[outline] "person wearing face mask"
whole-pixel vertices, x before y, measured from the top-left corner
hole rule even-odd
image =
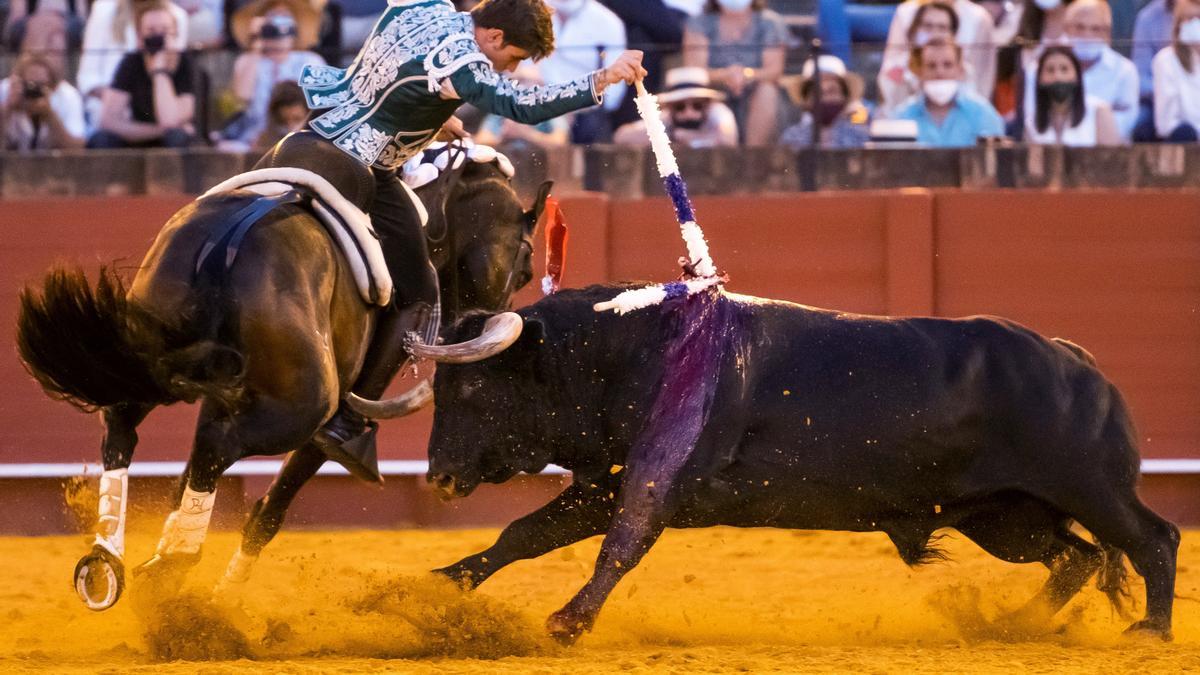
[[[779,129],[782,93],[779,82],[783,74],[788,31],[779,15],[766,8],[765,0],[708,0],[703,14],[690,19],[686,25],[683,46],[683,62],[685,66],[706,68],[714,86],[724,90],[728,95],[730,104],[738,118],[742,137],[748,146],[759,147],[771,144],[776,139]]]
[[[805,63],[795,97],[804,111],[800,122],[786,129],[781,136],[781,144],[794,149],[811,147],[814,122],[820,126],[820,148],[845,148],[862,147],[869,138],[869,117],[867,109],[861,104],[862,82],[858,75],[846,69],[844,62],[832,55],[820,55],[817,65],[818,76],[814,77],[814,66],[811,58]],[[816,87],[820,88],[820,96],[816,97]]]
[[[656,96],[662,108],[662,119],[672,143],[691,148],[736,147],[738,143],[738,131],[734,113],[724,104],[725,94],[710,87],[708,73],[703,68],[689,67],[678,67],[668,71],[665,78],[665,90]],[[648,147],[650,142],[644,121],[638,120],[621,126],[614,136],[614,142],[620,145]]]
[[[1171,43],[1174,24],[1174,10],[1175,0],[1151,0],[1137,12],[1133,33],[1132,59],[1138,72],[1140,96],[1138,121],[1135,125],[1132,137],[1134,142],[1152,142],[1158,139],[1154,127],[1153,102],[1153,76],[1151,66],[1154,55]]]
[[[556,49],[539,64],[542,75],[550,82],[567,81],[580,77],[612,63],[626,48],[625,26],[615,14],[595,0],[548,0],[548,4],[554,9],[552,20]],[[598,108],[573,114],[571,121],[573,143],[582,144],[606,142],[611,139],[612,130],[611,113],[620,106],[626,90],[625,83],[616,83],[606,94],[604,103]]]
[[[920,4],[906,34],[907,41],[902,45],[886,49],[877,80],[880,97],[879,113],[885,117],[920,91],[919,77],[908,68],[911,49],[928,43],[932,39],[952,40],[959,29],[958,14],[947,0],[930,0]]]
[[[175,20],[166,5],[157,3],[140,7],[135,19],[141,46],[139,51],[126,54],[118,66],[111,85],[104,91],[98,131],[88,140],[88,148],[155,147],[185,147],[191,143],[193,134],[192,123],[195,108],[193,67],[188,55],[174,48]]]
[[[317,42],[319,15],[306,0],[258,0],[238,10],[232,21],[232,31],[235,38],[245,51],[235,60],[230,89],[242,111],[222,130],[223,139],[248,146],[258,138],[266,123],[268,105],[272,89],[277,83],[285,81],[297,82],[303,67],[325,65],[325,61],[317,54],[306,50]]]
[[[398,170],[440,137],[444,140],[467,136],[454,113],[464,102],[492,114],[530,125],[604,103],[609,88],[619,83],[631,84],[645,76],[638,50],[620,52],[607,65],[564,82],[528,87],[508,77],[523,61],[544,59],[556,49],[551,8],[542,0],[484,0],[468,12],[458,12],[450,0],[426,0],[422,2],[392,2],[377,21],[360,52],[348,68],[306,65],[298,82],[312,111],[307,129],[287,135],[261,159],[255,168],[297,168],[312,171],[343,187],[352,203],[370,203],[369,214],[394,283],[393,302],[378,317],[353,393],[377,400],[409,357],[404,340],[412,336],[430,345],[436,341],[440,324],[438,277],[430,260],[421,212],[425,208],[398,175]],[[312,439],[324,453],[364,479],[379,480],[372,430],[362,416],[343,405]]]
[[[21,55],[9,77],[0,81],[0,128],[3,134],[3,150],[18,150],[76,149],[84,146],[84,126],[82,98],[77,90],[58,75],[55,61],[39,54],[30,53]]]
[[[951,35],[945,37],[940,29],[928,25],[925,29],[926,38],[951,38],[963,48],[964,81],[976,92],[983,96],[990,98],[996,82],[996,44],[994,34],[994,24],[991,14],[977,3],[970,0],[941,0],[951,6],[956,16],[956,27]],[[890,25],[884,55],[885,62],[891,67],[902,65],[908,60],[912,48],[922,46],[915,41],[916,32],[910,33],[919,11],[930,0],[906,0],[897,6]]]
[[[1152,62],[1154,85],[1154,111],[1155,127],[1158,135],[1168,142],[1197,142],[1197,132],[1200,128],[1200,0],[1175,0],[1173,43],[1156,54]]]
[[[1066,9],[1064,15],[1064,39],[1082,67],[1082,81],[1088,95],[1107,103],[1115,119],[1121,139],[1129,141],[1138,116],[1139,78],[1133,62],[1110,48],[1112,25],[1111,9],[1105,0],[1075,0]],[[1033,115],[1036,101],[1035,90],[1039,81],[1036,71],[1042,64],[1041,58],[1027,68],[1024,78],[1024,118],[1027,122]]]
[[[1089,94],[1081,63],[1073,49],[1065,46],[1048,46],[1042,53],[1035,72],[1036,86],[1034,114],[1026,120],[1024,140],[1033,144],[1078,146],[1115,145],[1122,142],[1113,113],[1106,101]]]
[[[1004,135],[1003,120],[988,101],[962,86],[963,65],[961,48],[953,42],[934,40],[923,47],[913,49],[912,68],[921,78],[922,93],[900,109],[893,117],[916,121],[918,128],[918,142],[931,147],[963,147],[975,145],[980,138]]]

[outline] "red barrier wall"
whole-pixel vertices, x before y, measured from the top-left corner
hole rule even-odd
[[[1200,457],[1200,191],[1124,192],[915,191],[763,196],[699,197],[694,202],[718,263],[732,275],[731,290],[862,312],[955,315],[987,313],[1008,316],[1044,333],[1073,339],[1092,351],[1133,407],[1147,457]],[[135,266],[162,222],[189,198],[181,196],[19,201],[0,204],[0,324],[7,357],[0,359],[0,462],[96,462],[100,431],[98,421],[45,398],[17,363],[11,339],[18,289],[57,259],[76,260],[91,268],[118,256]],[[571,235],[566,283],[571,286],[618,279],[668,280],[678,274],[674,259],[683,252],[667,199],[611,200],[601,195],[581,194],[562,200]],[[183,460],[190,446],[194,411],[181,406],[155,413],[143,427],[138,459]],[[380,448],[383,458],[423,458],[430,420],[427,413],[384,425]],[[518,297],[522,303],[536,300],[543,265],[539,238],[535,282]],[[1176,512],[1200,514],[1200,499]],[[1188,492],[1173,489],[1174,501]]]

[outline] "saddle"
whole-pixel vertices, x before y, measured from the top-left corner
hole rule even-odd
[[[201,250],[204,259],[214,250],[225,247],[225,267],[231,265],[237,253],[237,245],[251,225],[272,209],[286,203],[297,204],[309,208],[338,245],[351,270],[360,294],[368,304],[385,306],[390,302],[393,286],[379,241],[366,210],[371,204],[353,204],[326,179],[308,170],[295,168],[265,168],[250,171],[233,177],[208,190],[200,199],[237,189],[253,192],[263,196],[245,207],[231,219],[228,229],[214,234]],[[427,212],[416,195],[411,194],[424,223],[428,218]],[[206,261],[202,259],[197,262],[198,270]]]

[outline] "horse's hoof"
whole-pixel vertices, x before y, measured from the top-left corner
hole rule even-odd
[[[113,606],[120,598],[125,587],[124,568],[123,562],[119,558],[102,546],[96,545],[89,554],[80,559],[75,568],[74,583],[76,593],[89,609],[95,611],[103,611]]]
[[[1149,619],[1143,619],[1132,624],[1125,630],[1124,634],[1131,636],[1139,636],[1156,637],[1164,641],[1173,641],[1173,634],[1169,623],[1165,623]]]
[[[583,633],[590,629],[589,623],[571,612],[561,610],[548,617],[546,625],[550,637],[563,646],[571,646],[581,637]]]
[[[471,570],[460,567],[456,565],[432,570],[431,573],[445,578],[452,582],[463,591],[472,591],[480,584],[475,579],[475,575]]]

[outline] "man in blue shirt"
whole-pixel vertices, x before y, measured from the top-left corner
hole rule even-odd
[[[933,39],[923,47],[914,49],[911,66],[921,79],[922,93],[903,105],[895,114],[895,118],[913,120],[918,124],[918,142],[931,147],[962,147],[975,145],[979,137],[1004,136],[1003,120],[990,102],[962,86],[963,71],[961,47],[953,42]]]

